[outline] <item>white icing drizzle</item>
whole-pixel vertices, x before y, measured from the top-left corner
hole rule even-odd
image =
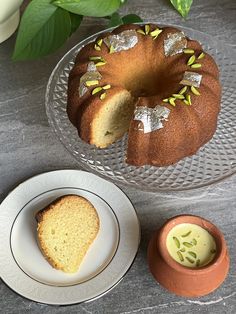
[[[182,53],[183,51],[187,46],[187,40],[183,32],[179,32],[175,33],[171,33],[167,34],[167,38],[164,41],[164,50],[165,56],[173,56],[177,54]]]
[[[126,30],[118,34],[110,35],[107,37],[103,39],[108,48],[113,47],[113,51],[116,52],[127,50],[135,46],[138,42],[138,38],[137,34],[135,30]]]
[[[137,120],[142,122],[143,127],[142,129],[140,128],[139,130],[143,130],[144,133],[147,133],[163,128],[163,121],[167,121],[170,111],[169,109],[163,106],[158,105],[154,108],[150,108],[145,106],[137,106],[134,112],[134,120]]]
[[[185,71],[183,77],[183,78],[180,82],[180,84],[190,86],[199,87],[201,82],[202,76],[201,74],[195,72]]]
[[[83,77],[80,78],[79,91],[79,96],[81,97],[88,91],[88,87],[86,86],[86,82],[88,81],[99,80],[102,78],[101,74],[98,72],[96,66],[94,62],[89,62],[87,68],[87,72],[81,76]]]

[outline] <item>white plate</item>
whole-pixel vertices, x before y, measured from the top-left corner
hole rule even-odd
[[[125,194],[115,185],[90,173],[76,170],[59,170],[38,175],[24,182],[15,188],[5,199],[0,206],[0,237],[1,241],[0,256],[0,275],[4,282],[17,293],[29,299],[46,304],[65,305],[89,301],[99,297],[111,290],[124,276],[132,264],[136,255],[140,239],[140,228],[137,216],[133,206]],[[82,263],[78,272],[74,274],[66,274],[51,267],[49,263],[45,260],[37,244],[35,213],[60,196],[68,194],[75,194],[83,196],[89,200],[97,210],[100,220],[100,229],[97,237],[91,246]]]

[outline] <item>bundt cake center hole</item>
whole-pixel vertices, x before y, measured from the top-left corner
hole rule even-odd
[[[170,86],[169,81],[172,81],[171,80],[170,76],[168,79],[168,73],[167,73],[163,70],[162,69],[157,72],[153,72],[153,69],[136,69],[133,71],[129,71],[129,72],[125,80],[125,88],[129,91],[131,92],[132,96],[137,97],[147,97],[164,94],[167,88],[166,83],[167,81]],[[133,78],[135,75],[135,81]]]

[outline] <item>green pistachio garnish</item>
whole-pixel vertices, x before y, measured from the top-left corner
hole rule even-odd
[[[194,258],[197,258],[197,256],[195,252],[190,251],[186,252]]]
[[[188,93],[186,96],[186,100],[188,101],[189,105],[192,105],[191,98],[191,97]]]
[[[197,59],[203,59],[205,56],[206,55],[202,52],[198,57]]]
[[[179,94],[183,95],[187,90],[187,88],[189,87],[185,86],[179,91]]]
[[[106,85],[101,88],[104,90],[106,90],[111,88],[111,85],[109,84]]]
[[[146,24],[145,27],[145,34],[148,35],[150,31],[150,25]]]
[[[137,32],[143,35],[145,35],[145,33],[142,29],[138,29]]]
[[[101,62],[97,62],[96,65],[96,67],[105,65],[107,63],[102,61]]]
[[[186,233],[180,236],[182,237],[186,237],[191,234],[192,231],[191,230]]]
[[[189,248],[193,246],[191,243],[187,242],[183,242],[183,245]]]
[[[200,93],[197,88],[196,88],[193,86],[191,86],[191,91],[194,95],[199,96],[200,94]]]
[[[101,60],[102,62],[102,57],[100,56],[92,56],[88,58],[90,59],[88,60],[93,61],[100,61]]]
[[[184,95],[180,94],[172,94],[173,97],[177,99],[184,99],[185,98]]]
[[[98,41],[97,39],[97,44],[100,48],[101,47],[103,40],[104,39],[100,39]]]
[[[92,80],[90,81],[86,81],[85,84],[87,87],[94,86],[92,85],[96,85],[100,82],[97,80]]]
[[[196,64],[192,64],[191,67],[192,68],[196,69],[201,67],[202,65],[198,63],[194,63]]]
[[[194,237],[191,242],[194,244],[192,245],[197,245],[197,241]]]
[[[109,51],[110,54],[115,52],[115,50],[113,46],[111,44]]]
[[[170,102],[169,101],[169,99],[168,98],[161,100],[166,103]]]
[[[188,60],[187,65],[191,66],[195,61],[196,58],[195,55],[192,55]]]
[[[181,252],[185,252],[186,250],[184,247],[179,250]]]
[[[106,95],[105,91],[104,93],[101,94],[100,97],[101,100],[105,99]]]
[[[176,248],[180,248],[180,243],[177,237],[173,237],[173,241],[174,239],[175,245],[178,247]]]
[[[178,256],[181,262],[185,261],[184,260],[184,258],[180,251],[177,251]]]
[[[101,51],[101,49],[96,43],[94,47],[96,51]]]
[[[156,39],[158,36],[163,30],[161,30],[158,28],[154,30],[155,31],[150,32],[150,35],[155,38],[152,39]]]
[[[94,95],[102,90],[102,87],[97,87],[92,90],[92,95]]]
[[[192,264],[194,263],[194,260],[186,256],[185,258]]]
[[[186,54],[194,54],[194,50],[192,49],[186,48],[182,51]]]
[[[171,97],[169,99],[169,104],[175,107],[176,106],[175,102],[175,98]]]
[[[187,105],[189,106],[191,104],[185,99],[182,101]]]

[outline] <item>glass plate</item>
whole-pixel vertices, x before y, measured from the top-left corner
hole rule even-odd
[[[172,25],[183,30],[186,35],[201,42],[205,50],[214,57],[220,69],[222,88],[222,108],[219,117],[217,130],[212,140],[202,147],[196,155],[185,158],[174,165],[166,167],[143,166],[141,167],[130,166],[125,163],[125,157],[127,141],[127,135],[106,149],[99,149],[80,140],[78,136],[76,128],[72,125],[67,116],[66,110],[67,96],[67,81],[69,73],[73,66],[75,57],[80,49],[85,45],[94,40],[101,32],[93,35],[78,44],[67,53],[59,62],[52,73],[49,80],[46,93],[46,110],[49,122],[51,126],[61,141],[67,149],[76,159],[83,168],[107,178],[119,184],[128,185],[148,191],[173,191],[193,189],[205,186],[221,180],[235,173],[236,169],[236,91],[235,87],[236,75],[236,54],[232,47],[206,34],[189,28]]]

